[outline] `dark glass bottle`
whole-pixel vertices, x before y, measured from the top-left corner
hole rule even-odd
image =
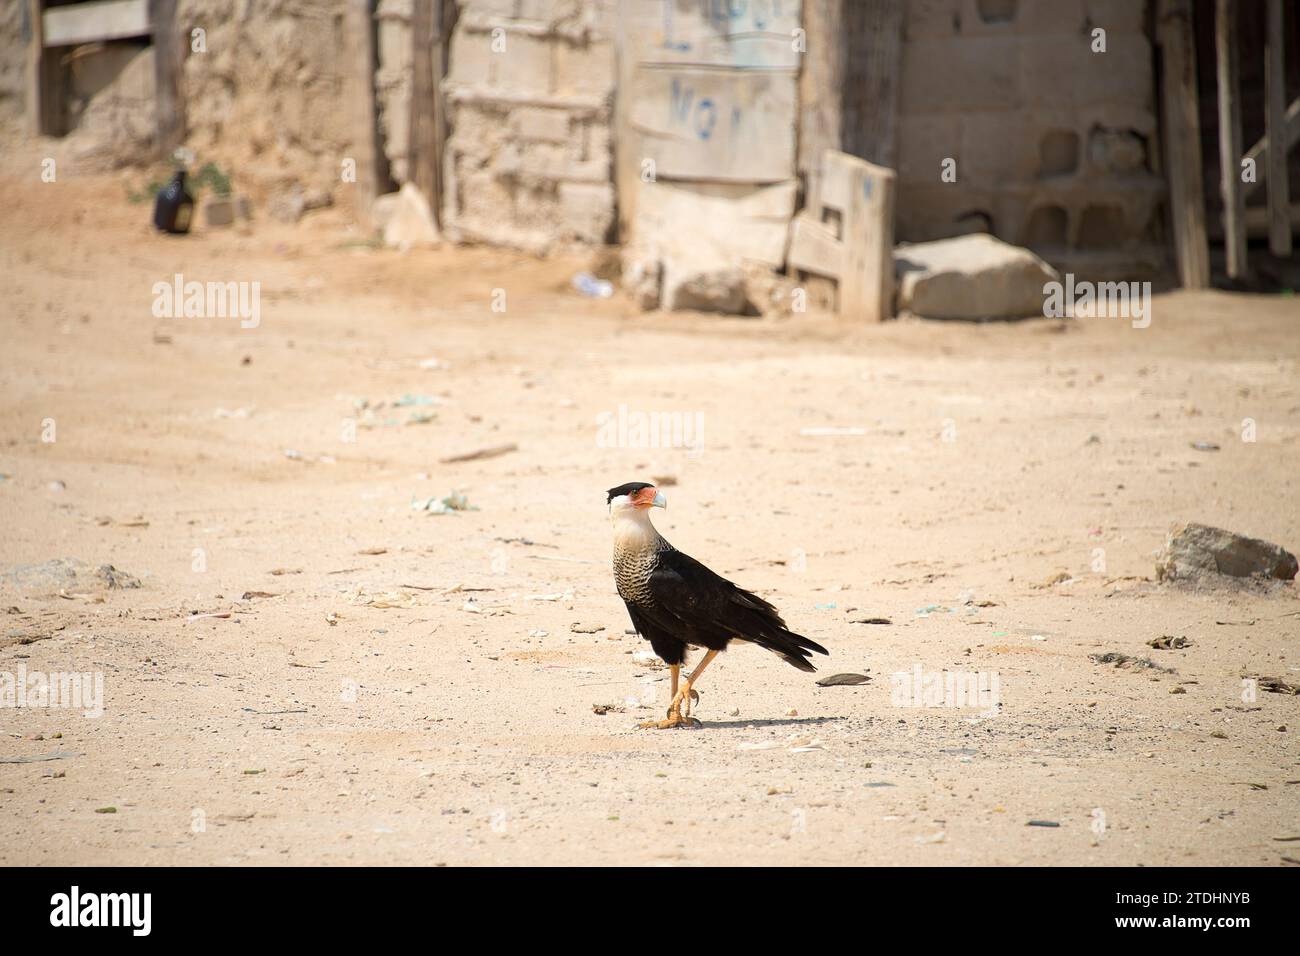
[[[186,171],[182,169],[177,171],[173,179],[157,195],[154,213],[154,225],[161,231],[176,234],[188,233],[192,219],[194,201],[185,186]]]

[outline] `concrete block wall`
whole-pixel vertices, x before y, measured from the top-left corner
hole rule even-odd
[[[1058,267],[1095,275],[1153,271],[1163,265],[1163,179],[1152,171],[1157,132],[1153,52],[1146,31],[1147,5],[1143,0],[911,0],[906,7],[898,121],[898,239],[921,241],[986,230],[1005,240],[1033,248]],[[1094,28],[1105,29],[1106,52],[1091,51]],[[942,182],[943,160],[956,160],[956,182]]]
[[[565,246],[599,244],[612,237],[616,209],[611,132],[615,83],[616,0],[463,0],[451,43],[448,74],[443,84],[450,131],[444,155],[444,230],[452,240],[483,241],[541,254]]]

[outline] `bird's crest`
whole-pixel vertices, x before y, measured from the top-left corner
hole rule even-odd
[[[650,483],[644,482],[631,482],[608,490],[607,505],[616,497],[632,494],[645,488],[654,487]]]

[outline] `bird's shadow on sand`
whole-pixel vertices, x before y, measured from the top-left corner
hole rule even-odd
[[[718,729],[739,729],[790,726],[814,726],[848,720],[843,716],[831,716],[829,717],[800,717],[720,721],[702,721],[701,730]]]

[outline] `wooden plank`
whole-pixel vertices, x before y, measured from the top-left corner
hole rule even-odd
[[[1282,0],[1267,0],[1266,64],[1266,136],[1273,142],[1280,145],[1287,140],[1285,109],[1286,105],[1286,82]],[[1289,213],[1289,192],[1287,154],[1286,148],[1274,148],[1269,152],[1267,193],[1269,216],[1269,247],[1272,254],[1281,258],[1290,258],[1292,251],[1292,232]]]
[[[1191,0],[1160,0],[1157,22],[1157,38],[1162,50],[1162,100],[1164,112],[1164,162],[1168,178],[1173,237],[1180,280],[1183,288],[1209,288],[1210,274],[1200,137],[1196,61]]]
[[[151,25],[155,75],[156,148],[160,156],[168,157],[184,139],[186,130],[185,106],[182,95],[182,73],[185,52],[188,48],[187,36],[177,24],[175,4],[166,0],[149,0],[148,18]]]
[[[1215,30],[1219,125],[1219,146],[1227,275],[1232,279],[1245,278],[1248,266],[1247,261],[1244,204],[1241,177],[1242,140],[1240,107],[1237,14],[1232,0],[1216,0]]]
[[[845,51],[842,18],[844,0],[804,0],[805,53],[802,57],[799,84],[799,130],[796,169],[804,184],[805,208],[819,209],[822,201],[821,180],[823,155],[827,149],[842,150],[840,93],[844,86]]]
[[[349,0],[345,12],[344,34],[346,39],[345,64],[341,72],[347,85],[349,106],[351,157],[356,165],[354,216],[362,229],[369,230],[373,227],[372,209],[379,187],[379,162],[380,150],[374,87],[375,59],[375,26],[373,16],[373,0]]]
[[[872,0],[868,3],[850,2],[844,8],[843,33],[848,46],[843,90],[841,146],[844,152],[885,167],[897,168],[897,122],[905,0]]]
[[[823,164],[823,207],[799,214],[792,223],[789,266],[804,272],[837,279],[839,315],[858,321],[880,322],[892,315],[894,280],[893,252],[896,176],[893,170],[829,149],[824,153]],[[832,208],[841,203],[838,236],[834,225],[820,221],[826,209]]]
[[[44,83],[46,58],[54,58],[45,52],[43,38],[42,0],[26,0],[24,11],[24,23],[27,35],[27,44],[25,68],[25,90],[27,129],[32,137],[48,134],[46,119],[48,96]]]
[[[43,21],[44,45],[48,47],[64,46],[150,35],[149,0],[94,0],[94,1],[49,8],[45,11]]]
[[[894,279],[893,250],[896,174],[892,169],[844,156],[856,165],[848,208],[844,212],[842,231],[845,254],[844,269],[839,282],[839,314],[852,320],[876,323],[891,317]]]
[[[1259,185],[1267,181],[1267,175],[1270,162],[1270,137],[1267,133],[1247,150],[1244,157],[1254,160],[1258,169],[1256,181],[1243,184],[1244,197],[1249,198]],[[1300,140],[1300,98],[1296,98],[1287,108],[1284,117],[1284,152],[1290,152]]]
[[[437,190],[437,173],[438,157],[436,153],[435,115],[436,87],[433,73],[434,13],[435,0],[412,0],[410,27],[412,42],[412,78],[409,108],[408,178],[423,193],[435,215],[440,208],[440,197]]]
[[[788,263],[790,268],[839,280],[844,270],[844,250],[831,224],[816,221],[803,213],[794,218],[791,227],[791,237]]]

